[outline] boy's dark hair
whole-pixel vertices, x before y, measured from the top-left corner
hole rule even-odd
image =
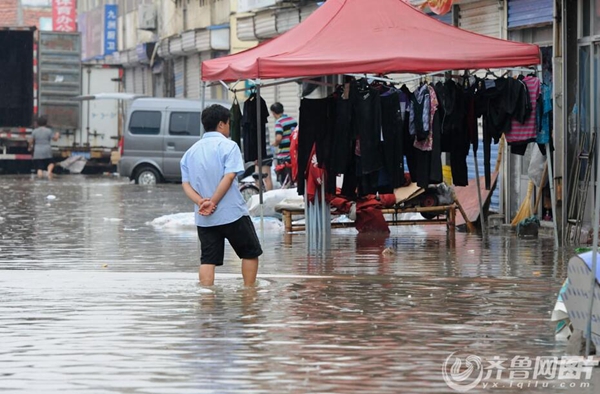
[[[276,114],[278,115],[283,113],[284,112],[284,108],[282,104],[280,102],[276,102],[270,106],[270,110]]]
[[[216,131],[219,122],[227,123],[230,118],[230,111],[226,108],[218,104],[214,104],[204,109],[201,119],[205,132]]]
[[[47,117],[42,115],[43,116],[38,116],[36,120],[37,125],[41,127],[42,126],[46,126],[48,122]]]

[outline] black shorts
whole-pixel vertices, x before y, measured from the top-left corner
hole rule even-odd
[[[33,161],[33,165],[35,170],[47,170],[48,166],[54,162],[53,158],[47,158],[45,159],[34,159]]]
[[[228,224],[210,227],[197,227],[198,236],[201,244],[201,264],[209,264],[219,266],[223,265],[224,255],[225,239],[227,239],[240,259],[253,259],[259,257],[263,252],[252,221],[249,216],[244,216],[233,222]]]

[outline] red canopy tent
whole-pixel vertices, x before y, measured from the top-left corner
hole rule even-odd
[[[541,56],[538,46],[497,39],[462,30],[435,20],[401,0],[328,0],[305,21],[286,33],[249,50],[202,63],[202,81],[234,81],[248,79],[294,78],[344,74],[366,74],[410,73],[423,74],[439,71],[514,67],[541,64]],[[261,149],[258,149],[258,162],[262,161]],[[260,97],[260,84],[257,84],[257,96]],[[327,243],[323,232],[322,248]],[[260,190],[260,202],[262,207],[262,184]],[[258,147],[262,142],[258,132]],[[322,228],[326,227],[323,213]],[[257,123],[261,123],[259,109]],[[322,208],[326,204],[323,195]],[[261,100],[256,100],[258,106]]]
[[[202,80],[207,81],[230,81],[259,78],[264,79],[356,73],[425,73],[447,70],[498,68],[540,64],[540,52],[536,45],[519,43],[488,37],[449,26],[426,15],[401,0],[328,0],[305,21],[286,33],[249,50],[221,58],[202,62]]]

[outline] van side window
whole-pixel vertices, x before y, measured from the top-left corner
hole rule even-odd
[[[160,133],[161,119],[161,112],[157,111],[134,111],[132,114],[130,119],[129,130],[132,134],[145,135],[157,135]]]
[[[200,120],[200,112],[174,112],[170,114],[169,133],[170,135],[185,136],[200,136],[201,129]]]

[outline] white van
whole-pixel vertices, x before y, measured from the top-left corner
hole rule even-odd
[[[118,171],[121,176],[130,178],[138,184],[148,185],[163,182],[181,182],[180,160],[185,152],[198,140],[204,132],[201,122],[201,100],[196,100],[165,98],[138,98],[132,102],[129,110],[121,147],[121,158],[118,164]],[[205,105],[220,104],[229,109],[231,104],[225,101],[206,100]]]

